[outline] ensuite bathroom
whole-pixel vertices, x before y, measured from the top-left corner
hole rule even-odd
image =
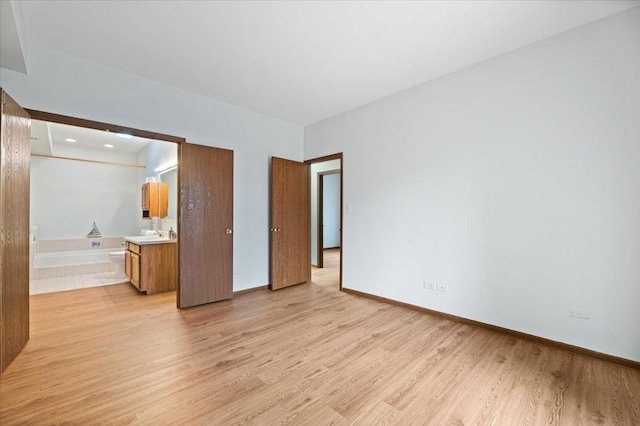
[[[140,244],[140,240],[156,238],[161,242],[175,242],[177,238],[177,162],[178,144],[142,138],[130,135],[66,125],[36,120],[32,120],[31,137],[30,216],[30,295],[114,284],[130,281],[130,267],[131,251],[126,257],[127,247],[142,247],[129,242]],[[154,199],[154,208],[148,208],[149,188],[161,188],[161,201]]]

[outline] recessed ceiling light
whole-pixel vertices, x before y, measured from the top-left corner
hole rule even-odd
[[[132,138],[132,135],[123,133],[117,133],[117,137],[118,135],[119,137],[127,139]]]
[[[104,147],[108,148],[112,148],[115,146],[111,144],[104,144]]]
[[[68,142],[75,143],[76,141],[76,139],[68,138],[67,138],[64,140]]]

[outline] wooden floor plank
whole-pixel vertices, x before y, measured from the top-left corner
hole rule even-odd
[[[127,425],[428,425],[640,425],[640,371],[634,370],[466,324],[340,292],[337,283],[337,250],[325,253],[325,268],[313,272],[314,282],[277,291],[261,290],[240,294],[231,300],[185,310],[176,310],[174,293],[145,296],[126,284],[31,296],[32,339],[0,378],[0,425],[100,424]]]

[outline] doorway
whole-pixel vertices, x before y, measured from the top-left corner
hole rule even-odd
[[[343,240],[342,236],[343,224],[343,195],[343,157],[341,153],[304,161],[310,166],[311,220],[311,262],[312,274],[314,282],[325,285],[336,285],[342,290]]]
[[[340,235],[341,231],[340,216],[340,202],[341,198],[340,189],[340,178],[341,174],[340,169],[336,169],[317,173],[317,204],[316,219],[317,223],[316,240],[315,266],[318,268],[324,268],[324,255],[326,250],[335,250],[340,248]],[[312,247],[312,266],[313,264],[313,245]],[[326,163],[318,163],[319,167]]]
[[[218,187],[210,187],[207,182],[220,176],[209,173],[210,163],[205,167],[193,161],[188,174],[182,173],[177,176],[179,192],[177,211],[178,244],[184,231],[177,258],[178,296],[182,290],[196,296],[191,305],[181,305],[177,307],[187,307],[215,301],[207,297],[212,286],[218,289],[222,284],[202,273],[191,275],[198,280],[183,280],[182,259],[200,255],[192,243],[193,238],[208,240],[221,230],[202,227],[202,215],[191,207],[205,205],[207,200],[194,187],[204,188],[217,199],[230,193],[231,204],[223,216],[229,220],[222,232],[230,239],[233,232],[232,204],[233,200],[233,151],[189,144],[182,138],[115,125],[23,108],[0,88],[0,115],[1,121],[0,142],[2,146],[2,167],[8,172],[3,175],[1,187],[3,213],[0,217],[4,228],[11,229],[11,238],[4,238],[0,250],[0,268],[3,273],[0,289],[0,329],[12,331],[3,334],[0,344],[0,373],[8,366],[29,340],[29,245],[30,175],[30,120],[36,120],[98,130],[105,132],[170,142],[179,145],[177,164],[192,157],[198,152],[224,160],[230,166],[222,168],[225,174],[225,191],[217,191]],[[208,261],[215,267],[223,266],[230,272],[233,268],[233,251],[217,250]],[[92,237],[99,235],[99,230],[93,225],[87,236]],[[233,288],[232,275],[230,280],[224,280],[224,285]],[[187,216],[188,226],[179,219]],[[5,151],[12,154],[4,156]]]
[[[199,241],[217,241],[221,232],[227,240],[233,240],[233,151],[189,143],[183,138],[137,129],[34,110],[25,109],[32,119],[74,126],[105,132],[174,143],[178,146],[177,164],[179,196],[177,201],[178,255],[177,304],[179,309],[226,299],[232,295],[233,283],[233,274],[210,274],[208,270],[200,269],[192,270],[188,267],[193,260],[202,258],[201,245],[195,244]],[[217,271],[233,271],[233,255],[231,242],[208,253],[207,263],[210,269]],[[211,215],[225,221],[222,227],[207,226]],[[202,207],[217,206],[220,197],[224,198],[226,207],[223,211]],[[212,161],[202,163],[196,159],[205,157]],[[212,169],[211,164],[218,164],[222,166]]]
[[[124,236],[139,236],[143,230],[165,232],[177,225],[177,193],[175,171],[178,145],[174,143],[139,137],[124,133],[107,132],[94,129],[40,120],[33,118],[31,123],[30,212],[30,290],[31,295],[116,284],[125,282],[123,240]],[[163,217],[143,218],[140,213],[141,187],[148,181],[166,182],[170,180],[174,183],[168,195],[168,213],[157,215]]]

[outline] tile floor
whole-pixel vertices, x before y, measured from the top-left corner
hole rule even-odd
[[[113,271],[101,272],[78,275],[72,275],[34,280],[30,280],[30,295],[34,295],[90,287],[101,286],[126,282],[126,279],[119,278],[115,278]]]

